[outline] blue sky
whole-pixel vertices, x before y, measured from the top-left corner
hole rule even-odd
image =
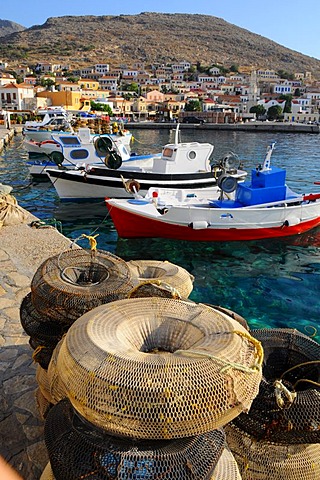
[[[319,27],[320,11],[320,0],[309,0],[305,2],[298,0],[285,1],[277,0],[268,0],[264,2],[257,0],[176,0],[156,2],[152,2],[145,0],[123,0],[116,2],[110,2],[106,0],[56,0],[52,1],[40,0],[33,0],[29,2],[22,0],[9,1],[2,0],[0,15],[1,20],[10,20],[27,27],[44,24],[48,17],[55,17],[69,15],[104,15],[135,14],[148,11],[167,13],[196,13],[210,15],[222,18],[228,22],[275,41],[283,46],[310,56],[320,59],[320,31]]]

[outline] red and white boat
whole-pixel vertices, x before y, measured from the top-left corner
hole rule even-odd
[[[119,236],[126,238],[151,237],[158,237],[192,241],[239,241],[291,236],[300,234],[320,225],[320,193],[314,193],[303,195],[294,192],[285,184],[286,170],[270,166],[271,155],[274,148],[274,143],[269,147],[262,167],[251,171],[251,181],[236,183],[233,198],[224,199],[223,189],[218,196],[214,190],[211,197],[205,199],[194,196],[181,196],[179,200],[175,191],[175,201],[168,200],[157,191],[145,198],[123,199],[114,199],[106,198],[106,204]]]

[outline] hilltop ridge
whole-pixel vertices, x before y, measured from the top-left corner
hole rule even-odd
[[[243,65],[293,72],[312,71],[316,78],[320,78],[320,61],[287,48],[269,39],[227,22],[221,18],[199,14],[162,13],[144,12],[136,15],[100,16],[73,16],[51,17],[43,24],[9,34],[0,37],[0,56],[7,61],[50,61],[56,63],[67,63],[80,66],[98,63],[108,63],[113,66],[124,64],[130,65],[137,61],[147,64],[160,63],[172,63],[184,60],[204,65],[221,64],[226,66]]]

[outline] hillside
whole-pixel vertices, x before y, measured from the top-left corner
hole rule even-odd
[[[0,19],[0,37],[4,37],[13,33],[25,30],[25,27],[14,22],[8,20],[4,20]]]
[[[156,62],[165,63],[186,60],[193,63],[198,62],[206,66],[219,63],[227,67],[234,65],[251,65],[257,67],[279,69],[292,73],[297,72],[312,71],[316,78],[320,78],[320,61],[284,47],[268,39],[213,16],[194,14],[165,14],[144,12],[137,15],[99,16],[69,16],[49,18],[43,25],[38,25],[0,38],[0,57],[8,61],[49,61],[77,66],[83,66],[96,63],[110,63],[112,67],[124,64],[132,65],[135,60],[143,61],[146,65]]]

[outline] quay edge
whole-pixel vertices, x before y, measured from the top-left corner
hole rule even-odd
[[[188,130],[192,129],[201,130],[224,130],[250,132],[271,132],[294,133],[307,133],[320,134],[320,125],[312,124],[293,123],[283,122],[255,122],[251,122],[230,124],[227,123],[223,124],[215,123],[193,124],[188,124],[180,123],[179,126],[181,130],[185,129]],[[137,129],[172,129],[176,128],[177,122],[152,122],[146,121],[144,122],[129,122],[127,125],[128,129],[132,130]]]

